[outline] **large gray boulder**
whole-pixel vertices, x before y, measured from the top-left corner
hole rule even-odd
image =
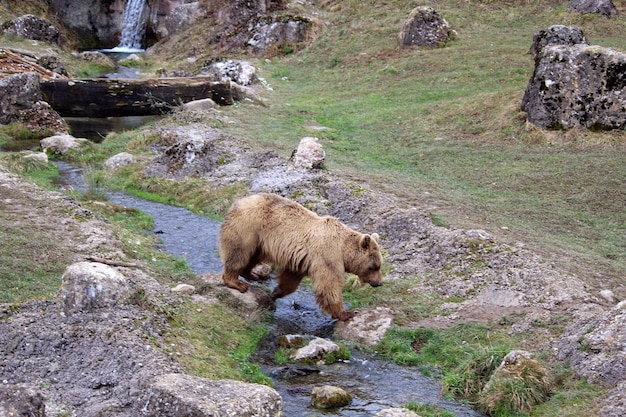
[[[431,7],[427,6],[419,6],[412,10],[403,25],[399,34],[399,44],[402,48],[414,46],[420,46],[432,48],[444,47],[456,34],[449,23],[435,10]]]
[[[43,99],[39,84],[39,76],[35,73],[22,73],[5,77],[0,79],[0,123],[6,124],[20,120],[20,112],[32,107],[37,102]]]
[[[298,45],[305,43],[313,26],[313,22],[308,18],[301,16],[264,16],[252,20],[248,25],[249,38],[246,43],[246,48],[255,54],[259,55],[278,50],[291,50]]]
[[[547,45],[539,53],[533,75],[526,90],[521,107],[527,114],[528,121],[538,126],[549,129],[568,129],[576,127],[582,127],[594,130],[624,129],[626,125],[626,54],[605,47],[582,44],[573,45]]]
[[[568,12],[591,13],[596,13],[608,18],[616,17],[619,14],[615,6],[611,0],[571,0],[567,10]]]
[[[4,33],[29,39],[43,41],[58,44],[60,40],[59,35],[59,31],[51,22],[46,19],[35,16],[31,14],[27,14],[16,18],[4,23],[2,28]]]
[[[262,385],[230,380],[220,380],[216,381],[182,374],[171,373],[158,376],[153,380],[144,402],[143,415],[147,417],[207,417],[212,416],[235,417],[282,417],[282,399],[275,389]]]
[[[44,153],[49,151],[54,154],[65,154],[68,150],[81,147],[80,146],[85,143],[89,140],[82,138],[76,138],[71,135],[67,134],[59,134],[44,138],[40,140],[40,145]]]
[[[82,312],[93,312],[99,309],[111,307],[128,302],[135,293],[127,278],[115,269],[107,265],[95,262],[79,262],[68,266],[62,277],[62,285],[59,295],[59,302],[66,316]]]
[[[52,109],[48,103],[42,100],[42,95],[40,87],[38,74],[34,73],[22,73],[0,78],[0,124],[7,124],[15,122],[21,122],[28,128],[34,131],[43,131],[47,130],[55,132],[65,132],[69,129],[66,123],[57,112]]]
[[[49,0],[49,11],[62,21],[65,26],[73,31],[83,42],[81,46],[85,48],[106,47],[115,47],[118,43],[121,30],[121,24],[124,7],[125,2],[119,1],[85,0],[80,1],[68,0]]]

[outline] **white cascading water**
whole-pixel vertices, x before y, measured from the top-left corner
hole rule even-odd
[[[142,51],[142,41],[145,33],[146,21],[145,14],[146,0],[127,0],[122,18],[122,22],[121,39],[119,45],[114,49],[120,51]]]

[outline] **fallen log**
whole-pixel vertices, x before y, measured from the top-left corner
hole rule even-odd
[[[153,115],[163,114],[184,103],[195,100],[209,98],[222,105],[233,105],[233,96],[229,82],[220,82],[212,81],[206,77],[135,79],[42,79],[40,83],[43,97],[50,105],[56,111],[63,117],[107,117]]]

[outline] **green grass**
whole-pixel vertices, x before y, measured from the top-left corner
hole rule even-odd
[[[503,417],[529,415],[533,416],[592,415],[593,399],[602,394],[602,389],[574,377],[571,371],[562,365],[545,362],[541,359],[535,359],[520,367],[510,367],[502,371],[496,371],[505,355],[521,345],[521,341],[500,332],[492,326],[483,324],[462,324],[451,328],[439,330],[419,328],[415,330],[392,328],[376,348],[381,354],[401,365],[418,367],[426,375],[441,375],[444,391],[458,398],[469,401],[489,415]]]
[[[25,224],[17,224],[13,221],[0,215],[0,303],[17,303],[33,299],[41,299],[53,297],[59,289],[61,284],[61,277],[67,265],[71,264],[71,254],[60,250],[57,243],[50,239],[48,233],[52,233],[52,229],[43,233],[38,227]]]
[[[411,402],[406,404],[404,408],[406,408],[417,413],[421,417],[455,417],[455,414],[449,411],[431,405],[415,402]]]
[[[206,304],[202,305],[186,304],[180,308],[173,320],[173,331],[168,337],[171,351],[176,354],[189,373],[198,376],[211,379],[222,379],[227,378],[271,385],[271,379],[263,374],[258,366],[247,361],[255,351],[258,343],[267,333],[267,329],[264,325],[251,322],[218,304]]]

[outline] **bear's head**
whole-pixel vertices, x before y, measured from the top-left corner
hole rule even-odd
[[[358,236],[357,249],[356,253],[352,255],[351,259],[348,266],[348,272],[352,273],[357,275],[362,283],[369,283],[373,288],[382,285],[382,277],[381,273],[382,259],[378,242],[378,235],[374,233],[370,235],[366,234]]]

